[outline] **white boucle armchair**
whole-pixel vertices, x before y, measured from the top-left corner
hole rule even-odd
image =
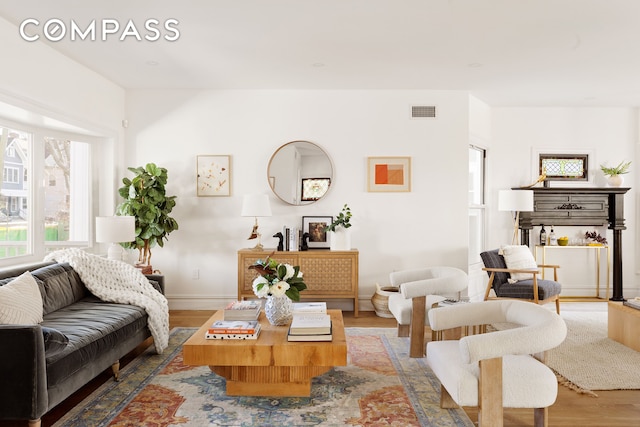
[[[390,295],[388,301],[389,310],[397,320],[398,326],[398,336],[403,337],[410,336],[410,357],[416,358],[425,357],[424,327],[429,324],[427,313],[431,308],[446,299],[444,295],[454,296],[468,287],[468,276],[464,271],[454,267],[440,266],[436,267],[403,270],[390,273],[390,281],[392,286],[399,287],[400,292]]]
[[[534,426],[539,427],[548,425],[548,407],[555,402],[557,395],[557,380],[554,372],[537,358],[544,359],[544,352],[560,345],[565,339],[567,330],[564,321],[559,315],[544,307],[519,300],[496,300],[443,307],[428,311],[431,329],[442,330],[464,326],[503,323],[515,323],[515,328],[464,337],[459,340],[428,342],[427,347],[427,363],[442,384],[441,407],[478,406],[478,426],[483,427],[501,427],[503,423],[503,408],[534,408]]]

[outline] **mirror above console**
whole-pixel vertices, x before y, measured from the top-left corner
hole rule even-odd
[[[330,159],[326,152],[317,144],[307,141],[291,141],[278,148],[270,159],[267,172],[269,185],[276,196],[283,201],[292,205],[307,205],[321,199],[330,188],[333,177],[333,167]]]

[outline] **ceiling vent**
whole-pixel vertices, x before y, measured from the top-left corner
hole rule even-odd
[[[436,118],[436,106],[411,106],[411,118],[415,119],[418,118]]]

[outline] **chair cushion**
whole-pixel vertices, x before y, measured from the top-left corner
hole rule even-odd
[[[521,245],[512,245],[502,247],[503,256],[506,264],[509,269],[533,269],[537,268],[537,264],[531,252],[527,246]],[[510,276],[513,281],[527,280],[532,278],[532,274],[522,273],[511,273]]]
[[[534,299],[533,290],[533,279],[521,280],[511,284],[506,284],[498,288],[494,288],[497,297],[510,298]],[[541,280],[537,280],[538,286],[538,297],[540,301],[560,294],[562,289],[561,284],[551,280]]]
[[[481,253],[481,257],[486,268],[508,268],[502,255],[500,255],[499,250],[495,248],[495,250],[483,252]],[[492,285],[495,291],[503,284],[507,283],[509,278],[509,274],[504,272],[496,272],[494,278]],[[492,272],[487,272],[488,275],[491,276]]]
[[[550,406],[555,402],[557,395],[557,380],[555,374],[548,367],[531,356],[525,355],[509,355],[503,357],[503,406],[510,408],[542,408]],[[478,406],[478,387],[479,367],[477,363],[467,364],[463,363],[459,346],[459,341],[437,341],[427,343],[427,362],[436,376],[457,404],[461,406]]]
[[[388,296],[388,305],[389,311],[392,313],[399,325],[411,325],[412,303],[412,299],[406,299],[399,293],[395,293]],[[427,314],[430,308],[435,304],[446,299],[446,297],[437,295],[428,295],[426,298],[425,325],[429,325],[429,322]]]

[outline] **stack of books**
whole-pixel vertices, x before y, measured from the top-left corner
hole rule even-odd
[[[261,325],[257,320],[243,321],[220,320],[214,322],[208,329],[205,336],[206,339],[217,339],[240,340],[257,339],[261,329]]]
[[[298,302],[293,304],[293,310],[292,308],[293,315],[299,314],[320,313],[326,313],[327,309],[326,302]]]
[[[288,332],[288,341],[332,341],[332,325],[330,315],[322,313],[312,313],[310,314],[294,314],[293,319]]]
[[[224,309],[224,320],[257,320],[261,310],[261,302],[254,300],[248,300],[246,301],[235,301],[228,304]]]
[[[636,297],[637,298],[630,299],[623,302],[623,305],[636,309],[640,310],[640,298]]]

